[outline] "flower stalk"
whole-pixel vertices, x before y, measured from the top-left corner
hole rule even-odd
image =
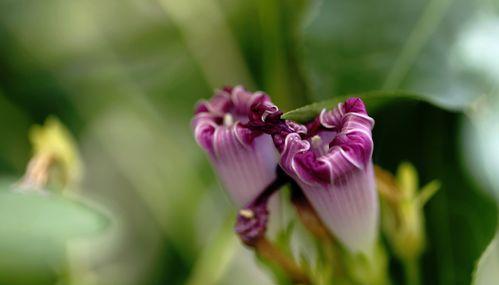
[[[254,247],[257,254],[269,261],[278,266],[282,269],[293,284],[312,284],[309,277],[297,263],[290,257],[282,252],[283,251],[273,243],[267,239],[268,238],[263,237],[256,242]]]
[[[367,255],[360,253],[354,254],[348,251],[342,256],[345,261],[349,275],[354,284],[386,285],[390,285],[391,282],[388,271],[388,259],[386,251],[384,247],[381,243],[377,243],[371,255]]]

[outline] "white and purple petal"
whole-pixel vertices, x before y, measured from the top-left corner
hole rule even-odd
[[[347,248],[353,252],[361,252],[368,253],[372,250],[377,237],[379,218],[379,210],[378,199],[375,189],[374,175],[371,164],[364,169],[348,173],[327,187],[319,184],[313,185],[299,183],[303,190],[307,198],[313,206],[321,219],[327,227]]]
[[[308,199],[330,231],[349,249],[354,252],[369,252],[374,245],[377,236],[379,213],[378,199],[376,194],[372,161],[373,144],[371,132],[375,121],[368,116],[363,103],[359,98],[352,98],[330,111],[323,111],[317,119],[307,126],[309,131],[305,138],[295,133],[287,135],[281,155],[281,167],[300,185]]]
[[[217,128],[213,137],[214,152],[211,158],[214,166],[224,186],[235,203],[240,207],[250,202],[274,180],[276,176],[276,168],[277,164],[276,151],[270,136],[261,135],[253,139],[251,143],[246,143],[240,137],[238,128],[243,128],[236,125],[231,128]]]
[[[277,150],[275,148],[271,137],[248,126],[249,117],[255,105],[262,104],[271,104],[268,96],[261,92],[253,93],[246,91],[243,87],[237,86],[232,88],[228,87],[217,91],[210,101],[204,101],[198,104],[193,122],[195,138],[197,142],[209,155],[211,161],[224,187],[235,204],[239,207],[246,205],[258,196],[276,177],[276,168],[278,164]]]

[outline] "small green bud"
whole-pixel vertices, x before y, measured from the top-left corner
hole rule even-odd
[[[82,166],[76,144],[71,134],[62,124],[57,118],[49,117],[43,126],[34,125],[31,129],[29,135],[30,140],[33,147],[33,155],[29,163],[25,174],[18,186],[21,189],[42,189],[46,188],[48,184],[54,183],[59,187],[63,189],[70,185],[79,181],[82,174]]]
[[[425,246],[425,236],[423,207],[428,200],[436,193],[440,186],[439,182],[433,181],[426,185],[419,191],[418,175],[414,166],[408,163],[402,163],[397,170],[397,176],[395,177],[388,172],[377,167],[376,172],[378,183],[378,187],[383,201],[382,205],[383,215],[383,230],[388,240],[396,255],[402,260],[411,260],[418,259],[424,250]]]

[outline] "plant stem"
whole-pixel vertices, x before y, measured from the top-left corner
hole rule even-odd
[[[420,268],[419,264],[418,259],[409,259],[405,261],[404,262],[404,269],[405,275],[406,285],[419,285],[421,284],[420,275]]]
[[[298,284],[311,284],[310,280],[308,276],[296,262],[290,257],[285,254],[274,244],[266,238],[262,238],[255,243],[255,248],[258,254],[277,265],[283,270],[293,283]]]

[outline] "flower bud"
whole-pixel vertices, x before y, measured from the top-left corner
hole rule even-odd
[[[436,180],[430,182],[419,190],[418,174],[414,166],[408,163],[402,163],[399,167],[397,171],[396,177],[389,172],[379,167],[375,167],[375,171],[377,178],[378,188],[382,198],[383,230],[392,249],[396,256],[404,262],[417,261],[423,253],[426,241],[425,228],[425,222],[423,208],[429,199],[437,192],[440,187],[440,183]]]
[[[308,131],[306,135],[295,133],[291,133],[286,136],[281,155],[281,167],[300,185],[305,195],[329,230],[352,252],[372,253],[378,232],[379,204],[375,186],[372,159],[373,144],[371,131],[375,121],[368,116],[363,101],[358,98],[351,98],[344,103],[340,103],[336,109],[329,111],[323,110],[318,118],[307,126]]]
[[[249,206],[239,210],[236,224],[235,229],[236,232],[243,242],[248,245],[253,246],[262,238],[265,236],[267,225],[269,218],[269,213],[267,203],[269,199],[266,199],[262,201],[257,201],[257,203],[251,203]]]
[[[262,92],[250,93],[240,86],[218,90],[210,100],[201,102],[197,106],[193,123],[196,141],[208,154],[211,162],[220,178],[225,189],[233,201],[239,207],[246,205],[255,199],[276,177],[276,168],[278,164],[277,152],[270,136],[249,126],[249,119],[252,114],[252,108],[257,105],[272,105],[268,96]],[[265,116],[270,115],[265,112]]]

